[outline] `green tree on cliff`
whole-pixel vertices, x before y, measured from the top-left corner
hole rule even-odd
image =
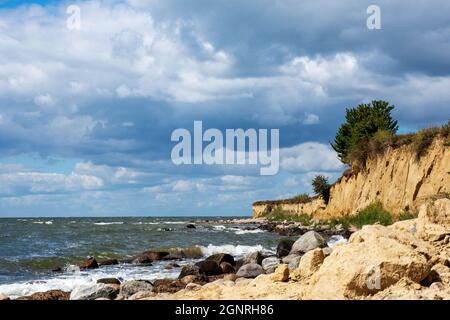
[[[328,203],[330,196],[330,190],[331,186],[328,181],[328,180],[325,176],[321,175],[317,175],[312,181],[312,183],[313,189],[316,194],[321,195],[325,202],[326,203]]]
[[[361,104],[354,108],[346,109],[346,121],[339,128],[334,141],[331,145],[333,149],[337,152],[340,159],[344,164],[351,164],[351,154],[367,142],[379,131],[384,131],[393,135],[397,132],[398,128],[397,121],[392,118],[391,111],[395,108],[386,101],[379,100],[375,100],[368,104]]]

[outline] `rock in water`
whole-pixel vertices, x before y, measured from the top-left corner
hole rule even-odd
[[[317,248],[321,248],[326,246],[326,242],[322,236],[318,233],[314,231],[309,231],[300,237],[293,245],[291,250],[291,254],[296,253],[304,253]]]
[[[116,278],[102,278],[97,280],[97,283],[108,284],[116,284],[120,285],[121,284],[120,280],[119,280]]]
[[[276,253],[277,257],[281,258],[286,256],[289,255],[290,252],[294,243],[294,241],[292,240],[282,240],[278,245],[276,251]]]
[[[192,275],[195,276],[200,276],[200,269],[198,266],[194,265],[186,265],[185,267],[184,265],[179,275],[178,279],[181,279],[185,277],[186,276]]]
[[[18,300],[69,300],[70,294],[69,292],[65,292],[60,290],[50,290],[48,291],[35,293],[29,296],[24,296],[17,299]]]
[[[233,256],[229,254],[224,253],[220,253],[218,254],[214,254],[205,259],[208,260],[212,260],[216,262],[219,266],[222,262],[226,262],[234,266],[236,263]]]
[[[193,224],[188,224],[187,223],[186,228],[192,229],[196,229],[196,226]]]
[[[149,281],[141,280],[132,280],[130,281],[126,281],[122,284],[120,294],[126,298],[127,298],[138,292],[143,291],[151,291],[153,290],[153,286]]]
[[[262,262],[262,267],[266,274],[269,274],[274,272],[276,268],[280,265],[280,261],[279,258],[275,257],[267,257],[269,258],[265,258]]]
[[[261,265],[262,261],[264,258],[264,257],[261,252],[257,251],[250,254],[245,257],[243,262],[244,266],[246,264],[257,264]]]
[[[89,269],[95,269],[99,267],[97,262],[95,258],[91,257],[79,264],[79,268],[82,270]]]
[[[103,260],[98,263],[100,267],[101,266],[111,265],[115,265],[119,264],[119,263],[118,259],[106,259],[108,260]]]
[[[259,275],[263,274],[265,272],[264,271],[261,265],[254,263],[250,263],[242,266],[236,274],[237,277],[250,278],[255,278]]]
[[[95,300],[99,298],[105,298],[111,300],[115,299],[117,295],[117,291],[111,287],[107,285],[103,284],[96,284],[94,285],[88,285],[76,287],[70,294],[70,300]]]
[[[169,255],[169,252],[151,251],[146,251],[141,254],[147,256],[148,258],[154,261],[157,261],[165,259],[163,258]]]
[[[216,262],[217,261],[209,260],[205,260],[199,262],[195,264],[199,268],[199,272],[208,276],[218,275],[223,273],[221,268],[220,267]]]

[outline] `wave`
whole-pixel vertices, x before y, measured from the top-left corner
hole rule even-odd
[[[121,225],[125,223],[123,222],[97,222],[93,224],[97,225]]]
[[[262,233],[266,231],[260,229],[244,230],[241,229],[235,232],[236,235],[249,234],[251,234]]]
[[[334,248],[336,245],[341,244],[347,243],[347,239],[340,235],[334,235],[332,236],[331,236],[327,243],[327,244],[330,248]]]
[[[199,246],[201,251],[204,256],[207,256],[219,253],[225,253],[233,255],[235,257],[242,257],[246,255],[257,251],[261,251],[267,253],[274,253],[273,251],[263,247],[262,245],[249,246],[247,245],[234,245],[230,244],[220,245],[214,245],[210,244],[207,246]]]
[[[50,225],[54,223],[51,221],[34,221],[31,223],[36,224],[43,224]]]

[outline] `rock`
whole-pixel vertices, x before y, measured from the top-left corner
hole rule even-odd
[[[442,282],[433,282],[430,286],[429,288],[432,290],[440,290],[444,289],[444,286]]]
[[[95,269],[99,267],[97,262],[95,258],[91,257],[86,260],[82,262],[78,265],[81,271],[82,270],[91,269]]]
[[[139,300],[148,298],[153,297],[157,295],[157,293],[150,291],[140,291],[132,295],[127,299],[130,300]]]
[[[365,226],[349,238],[349,244],[338,246],[334,249],[330,256],[326,258],[318,271],[311,277],[309,286],[305,292],[305,299],[354,299],[374,294],[395,284],[403,278],[418,284],[430,274],[431,264],[429,259],[435,252],[430,245],[416,238],[412,233],[395,230],[395,226],[385,227],[380,225]]]
[[[182,253],[169,254],[165,256],[164,256],[162,260],[181,260],[186,258],[186,254],[183,253],[185,252],[180,252]]]
[[[218,275],[223,273],[221,268],[220,267],[215,261],[211,260],[205,260],[196,263],[195,266],[199,267],[199,270],[200,274],[204,274],[208,276]]]
[[[119,264],[119,263],[118,259],[107,259],[105,260],[99,261],[99,266],[115,265]]]
[[[59,290],[48,290],[50,291],[42,292],[38,292],[28,296],[19,297],[17,300],[69,300],[70,294],[70,292],[67,292]]]
[[[116,284],[120,285],[122,283],[116,278],[102,278],[97,280],[97,283],[108,284]]]
[[[215,261],[219,266],[222,262],[226,262],[232,265],[232,266],[236,265],[236,263],[233,256],[229,254],[224,253],[220,253],[218,254],[214,254],[205,259]]]
[[[192,229],[196,229],[196,226],[193,224],[188,224],[187,223],[186,228]]]
[[[293,245],[290,254],[297,253],[304,253],[317,248],[321,248],[326,246],[326,242],[322,236],[318,233],[314,231],[309,231],[300,237]]]
[[[188,291],[195,291],[201,289],[202,287],[201,285],[194,283],[188,283],[190,284],[186,285],[185,290]]]
[[[243,264],[244,266],[244,259],[240,259],[236,261],[236,263],[235,267],[236,273],[240,268],[240,266],[241,268]]]
[[[196,276],[200,276],[200,269],[198,266],[194,265],[185,265],[187,266],[183,266],[178,278],[180,279],[185,277],[186,276],[191,275]]]
[[[149,281],[141,280],[129,280],[131,281],[126,281],[122,283],[120,294],[126,298],[127,298],[140,291],[151,291],[153,290],[153,286]]]
[[[154,261],[151,259],[146,255],[138,255],[140,256],[136,256],[132,261],[133,264],[148,265],[152,265],[150,264]]]
[[[119,260],[119,263],[122,264],[129,264],[133,263],[133,258],[127,258]]]
[[[329,247],[324,247],[326,248],[322,248],[322,251],[325,257],[329,256],[332,252],[333,250],[333,249]]]
[[[301,258],[297,269],[294,270],[291,274],[291,279],[298,281],[310,278],[321,266],[325,258],[322,249],[319,248],[309,251]]]
[[[9,297],[5,295],[0,293],[0,301],[6,301],[11,299]]]
[[[273,273],[275,270],[280,264],[280,259],[276,257],[268,257],[263,260],[261,264],[263,269],[267,275],[268,274]]]
[[[62,272],[62,268],[58,266],[54,268],[53,267],[52,272]]]
[[[288,265],[284,264],[280,264],[276,269],[270,276],[270,279],[275,282],[284,282],[288,281],[289,277],[289,270]]]
[[[222,273],[226,274],[233,273],[233,274],[235,273],[235,269],[230,263],[223,261],[220,265],[220,267],[222,271]]]
[[[440,262],[432,267],[431,271],[436,273],[441,282],[447,285],[450,285],[450,268]]]
[[[173,262],[168,264],[165,266],[165,269],[171,270],[172,269],[178,268],[181,266],[176,263]]]
[[[169,252],[159,251],[146,251],[141,254],[146,256],[153,261],[157,261],[165,259],[163,258],[169,255]]]
[[[75,287],[70,294],[70,300],[95,300],[99,298],[105,298],[111,300],[115,299],[117,295],[117,291],[111,287],[107,285],[103,284],[96,284],[94,285],[86,285]]]
[[[264,257],[261,252],[257,251],[248,255],[244,258],[243,265],[250,264],[257,264],[261,265],[262,261],[264,258]]]
[[[160,293],[174,293],[179,291],[185,288],[187,286],[186,285],[183,281],[179,279],[175,280],[167,279],[162,279],[158,280],[155,280],[153,284],[153,292]]]
[[[276,250],[276,254],[278,258],[281,258],[286,256],[289,255],[290,252],[294,243],[294,241],[292,240],[282,240],[278,245]]]
[[[208,278],[207,277],[203,275],[204,276],[192,275],[188,275],[184,277],[179,280],[185,285],[193,282],[198,283],[204,283],[208,282]]]
[[[287,264],[290,270],[293,270],[297,268],[301,258],[301,255],[297,254],[290,254],[282,259],[282,263]]]
[[[226,281],[236,281],[237,277],[236,274],[232,273],[228,273],[230,274],[225,274],[223,278],[225,282]]]
[[[426,240],[433,241],[437,241],[444,240],[447,235],[450,235],[450,199],[444,198],[423,204],[420,208],[418,217],[417,222],[417,232],[418,236]]]
[[[254,263],[249,263],[244,265],[243,265],[236,274],[237,277],[250,278],[255,278],[260,275],[264,273],[264,271],[261,265]]]

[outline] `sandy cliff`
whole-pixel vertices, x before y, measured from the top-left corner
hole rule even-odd
[[[387,210],[395,214],[410,210],[417,210],[426,199],[440,193],[450,193],[450,148],[446,139],[436,138],[424,154],[419,159],[410,144],[395,148],[388,148],[384,154],[369,159],[365,170],[347,177],[343,177],[331,189],[330,201],[326,207],[321,199],[316,199],[309,203],[303,204],[280,204],[282,209],[293,214],[300,214],[305,213],[321,218],[328,218],[352,214],[376,201],[381,201]],[[269,206],[275,206],[273,202],[264,203],[260,202],[253,205],[253,217],[260,217]]]

